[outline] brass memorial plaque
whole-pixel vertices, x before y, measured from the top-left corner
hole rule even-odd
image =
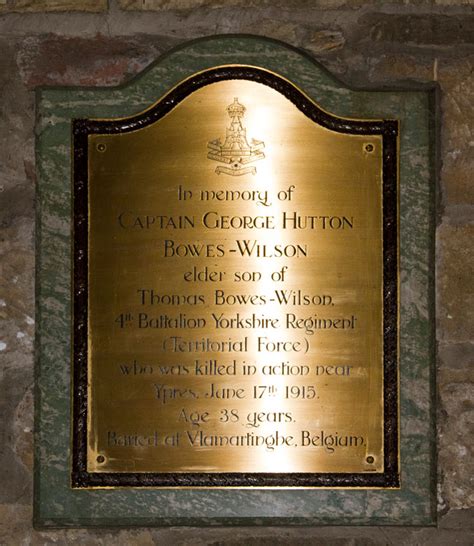
[[[287,80],[258,68],[233,66],[215,68],[188,79],[146,111],[128,119],[74,121],[75,232],[74,273],[74,383],[73,486],[244,487],[398,487],[398,348],[397,121],[388,120],[348,120],[326,113]]]

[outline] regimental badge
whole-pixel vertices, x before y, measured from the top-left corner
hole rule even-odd
[[[247,164],[263,159],[265,156],[262,150],[265,146],[263,141],[252,139],[250,145],[247,140],[246,131],[242,124],[242,121],[246,108],[238,102],[238,98],[234,98],[234,102],[226,108],[231,120],[230,126],[226,130],[226,138],[224,144],[218,139],[208,142],[208,159],[228,164],[228,166],[219,166],[214,170],[218,174],[224,173],[234,176],[238,176],[250,173],[256,175],[256,167],[252,166],[246,167]]]

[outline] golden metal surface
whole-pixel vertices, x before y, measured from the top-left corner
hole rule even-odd
[[[381,137],[340,134],[318,126],[275,90],[256,82],[231,80],[210,84],[196,91],[155,124],[126,134],[89,136],[89,311],[88,472],[329,472],[383,472],[382,169]]]

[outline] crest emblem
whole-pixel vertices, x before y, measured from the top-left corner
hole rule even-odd
[[[227,111],[231,121],[230,125],[226,130],[226,136],[224,144],[218,139],[208,142],[208,159],[227,164],[229,166],[217,166],[215,170],[217,174],[225,173],[234,176],[238,176],[250,173],[256,175],[256,166],[245,166],[251,163],[265,158],[265,156],[262,150],[265,146],[263,141],[251,139],[251,144],[248,143],[245,129],[242,124],[242,120],[246,109],[243,105],[239,103],[238,98],[234,98],[234,102],[227,107]]]

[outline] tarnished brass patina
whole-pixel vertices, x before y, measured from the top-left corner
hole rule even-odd
[[[346,134],[317,124],[278,91],[258,82],[228,79],[198,88],[152,125],[116,134],[88,135],[88,308],[87,473],[380,473],[384,472],[383,191],[383,143],[381,134]]]

